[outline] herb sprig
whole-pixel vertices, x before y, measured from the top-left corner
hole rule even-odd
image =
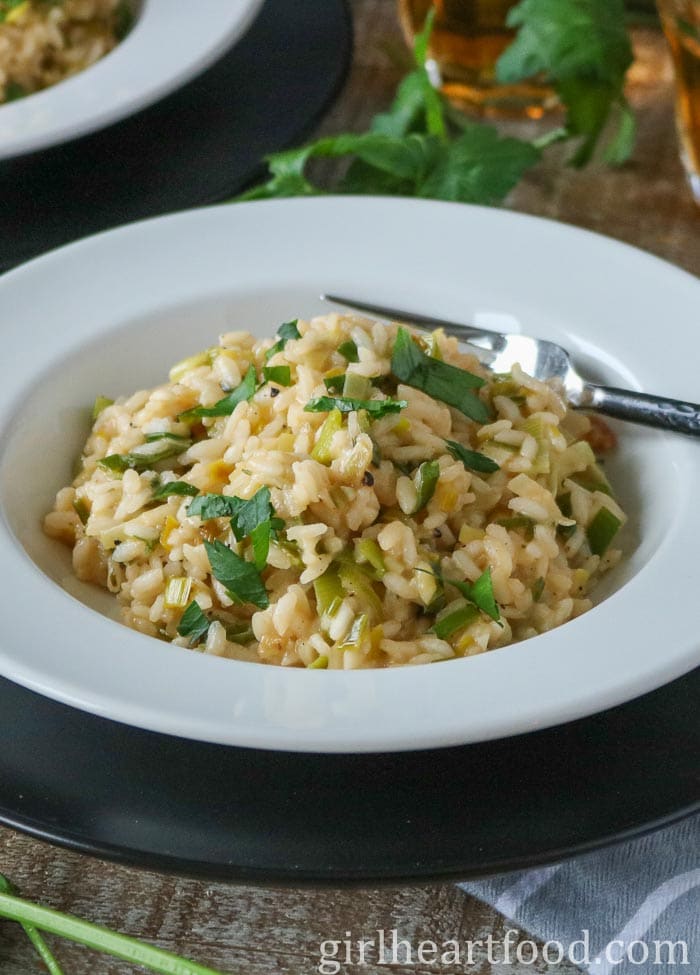
[[[498,80],[508,84],[539,74],[555,88],[567,112],[565,124],[530,142],[500,135],[495,127],[466,119],[433,87],[426,65],[435,10],[429,13],[423,30],[414,41],[414,69],[402,79],[389,110],[374,117],[368,132],[325,137],[301,147],[267,156],[269,179],[238,198],[248,200],[320,194],[323,190],[311,181],[307,171],[311,160],[347,158],[351,164],[332,191],[341,193],[410,196],[489,205],[500,204],[550,144],[571,139],[577,144],[569,164],[581,167],[591,159],[600,140],[611,130],[602,157],[611,164],[623,163],[632,152],[635,136],[635,119],[624,97],[625,74],[633,58],[625,25],[623,0],[523,0],[510,11],[508,22],[518,33],[497,64]]]
[[[0,874],[0,917],[20,923],[46,967],[51,975],[62,975],[62,969],[40,932],[53,934],[134,965],[139,965],[159,975],[225,975],[223,973],[133,938],[81,919],[34,903],[18,896],[10,882]]]

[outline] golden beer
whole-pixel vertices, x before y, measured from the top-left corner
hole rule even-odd
[[[516,5],[515,0],[406,0],[399,0],[400,18],[409,43],[423,27],[428,12],[434,6],[436,11],[429,53],[439,73],[442,92],[460,106],[485,116],[541,118],[546,111],[558,104],[554,92],[537,78],[512,85],[500,85],[496,78],[496,61],[514,37],[514,32],[505,25],[509,9]]]

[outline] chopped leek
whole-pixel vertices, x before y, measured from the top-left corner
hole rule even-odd
[[[358,349],[356,344],[353,340],[349,340],[343,343],[338,347],[338,351],[349,363],[357,363],[359,360]]]
[[[544,578],[538,577],[534,583],[532,587],[532,597],[534,603],[538,603],[542,596],[544,589],[545,583]]]
[[[327,669],[329,661],[327,655],[320,655],[310,664],[309,664],[307,669]]]
[[[447,639],[458,631],[464,629],[477,619],[479,612],[476,606],[464,600],[456,600],[439,613],[432,628],[436,636],[441,639]]]
[[[345,377],[342,393],[343,397],[358,400],[366,400],[371,394],[371,383],[367,378],[354,373],[347,373]]]
[[[333,409],[328,415],[320,429],[317,441],[310,453],[311,458],[322,464],[329,465],[333,458],[331,450],[331,446],[334,435],[341,430],[343,421],[341,412],[337,409]]]
[[[550,450],[551,442],[547,434],[546,426],[539,417],[530,417],[523,423],[523,428],[529,435],[533,437],[537,445],[537,452],[531,463],[531,472],[535,474],[546,474],[550,472]]]
[[[438,481],[440,472],[439,463],[436,461],[425,461],[419,467],[416,476],[417,501],[413,512],[414,514],[422,510],[428,503],[434,494]]]
[[[174,365],[169,372],[169,378],[170,382],[175,383],[179,382],[188,372],[196,368],[210,365],[212,360],[212,350],[208,349],[185,358]]]
[[[164,596],[164,603],[165,607],[170,609],[177,608],[184,608],[187,606],[193,580],[189,577],[170,577],[167,583]]]
[[[589,525],[586,533],[591,552],[595,555],[602,556],[608,548],[623,522],[606,507],[601,507]]]
[[[355,618],[351,627],[350,631],[340,647],[341,650],[359,649],[362,643],[369,636],[369,622],[367,614],[361,614]]]
[[[344,598],[345,592],[339,578],[337,567],[332,565],[320,576],[313,581],[313,585],[319,618],[325,615],[332,616]]]
[[[373,619],[377,620],[382,618],[382,603],[373,588],[371,577],[364,567],[351,562],[342,562],[339,568],[339,577],[342,587],[347,593],[356,595],[360,603],[365,606]]]
[[[80,520],[84,526],[87,522],[90,514],[90,510],[84,498],[78,498],[73,501],[73,507]]]
[[[477,422],[486,423],[490,418],[489,410],[473,391],[483,386],[485,381],[480,377],[460,368],[450,365],[428,355],[420,349],[407,330],[399,327],[392,355],[391,364],[392,372],[399,380],[456,409]]]
[[[369,563],[374,570],[375,575],[378,580],[382,579],[387,570],[381,550],[377,542],[369,538],[359,540],[356,544],[356,552],[359,563]]]
[[[524,515],[513,515],[515,516],[501,518],[496,520],[496,524],[506,528],[507,531],[513,531],[517,532],[522,531],[524,536],[527,541],[531,541],[534,535],[535,522],[530,518]]]
[[[92,417],[93,421],[97,419],[104,409],[113,404],[115,400],[102,395],[98,395],[94,402],[92,410]]]

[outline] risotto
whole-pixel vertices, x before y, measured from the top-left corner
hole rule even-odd
[[[88,67],[109,52],[129,30],[133,19],[132,6],[127,0],[0,0],[0,103],[14,100],[48,87]]]
[[[542,633],[590,609],[589,593],[601,574],[621,558],[611,543],[625,518],[594,455],[590,420],[569,410],[560,392],[514,368],[510,374],[493,374],[441,331],[426,334],[349,315],[333,315],[283,324],[274,340],[257,341],[244,331],[224,334],[218,344],[173,366],[167,383],[114,401],[99,396],[93,411],[94,423],[73,484],[60,490],[44,525],[48,534],[71,546],[75,575],[114,592],[129,627],[198,651],[241,660],[313,668],[350,669],[430,662],[473,655]]]

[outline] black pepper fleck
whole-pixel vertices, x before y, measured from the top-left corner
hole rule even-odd
[[[367,486],[373,486],[375,481],[373,474],[369,471],[365,471],[363,478],[363,484]]]
[[[441,538],[442,537],[442,533],[439,528],[435,528],[433,531],[433,536],[437,539]]]
[[[273,387],[270,388],[270,395],[272,398],[276,397],[279,393],[280,392],[279,388],[273,386]]]

